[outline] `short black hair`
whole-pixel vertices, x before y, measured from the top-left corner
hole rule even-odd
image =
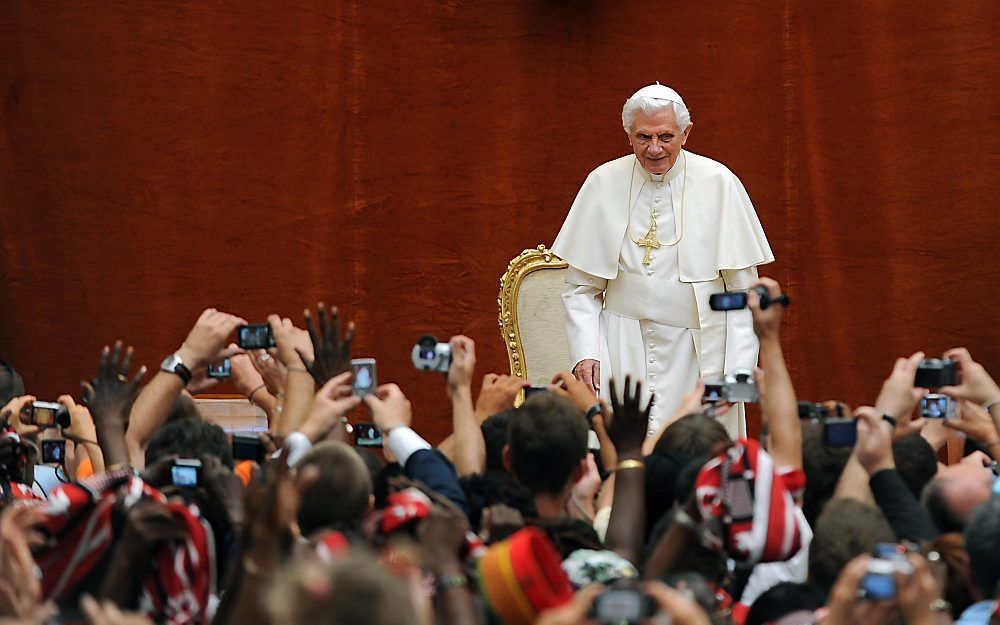
[[[763,625],[774,622],[787,615],[801,610],[814,611],[826,604],[824,594],[813,586],[804,583],[780,582],[758,596],[749,609],[744,625]]]
[[[938,467],[937,455],[928,441],[918,434],[913,434],[897,440],[892,445],[892,451],[896,466],[901,477],[916,498],[920,498],[921,494],[925,487],[937,473]]]
[[[533,494],[558,494],[562,492],[572,477],[573,472],[588,452],[588,428],[585,417],[570,401],[550,393],[538,393],[533,395],[520,406],[509,419],[509,441],[511,468],[516,478]]]
[[[504,504],[520,511],[525,519],[537,516],[537,512],[534,500],[530,492],[509,474],[503,471],[487,471],[486,473],[469,475],[459,478],[459,483],[465,493],[469,508],[469,521],[473,530],[478,533],[481,529],[482,514],[485,509],[495,504]]]
[[[316,466],[320,474],[303,491],[297,518],[299,526],[304,536],[308,536],[321,529],[330,529],[342,531],[358,530],[373,490],[369,468],[351,446],[338,441],[326,441],[315,446],[295,465],[300,472],[304,467]]]
[[[969,556],[969,565],[972,581],[979,593],[981,599],[989,599],[994,597],[1000,577],[1000,560],[997,556],[1000,551],[1000,496],[994,495],[976,509],[971,516],[964,533],[966,550]]]
[[[15,398],[25,395],[25,389],[23,380],[14,368],[4,360],[0,358],[0,408]]]
[[[803,469],[806,476],[806,485],[804,490],[802,510],[810,526],[814,527],[825,504],[832,498],[841,475],[850,457],[853,448],[829,446],[825,444],[823,426],[818,423],[802,421],[802,447]]]
[[[514,411],[510,410],[498,413],[487,418],[481,425],[481,431],[484,439],[486,451],[486,471],[505,471],[503,463],[502,452],[508,441],[509,429],[509,420]]]
[[[145,465],[150,466],[163,457],[174,454],[181,458],[197,458],[203,454],[215,456],[228,468],[233,468],[234,464],[230,442],[225,432],[220,426],[199,418],[182,418],[164,424],[156,433],[151,440],[145,454]]]

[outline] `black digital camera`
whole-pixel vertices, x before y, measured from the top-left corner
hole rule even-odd
[[[275,347],[276,343],[273,334],[272,329],[269,323],[264,323],[260,324],[253,324],[241,326],[237,330],[237,345],[243,349],[264,349]]]
[[[709,301],[710,309],[718,311],[739,310],[748,307],[748,292],[752,291],[757,293],[760,299],[760,306],[761,310],[765,310],[776,303],[787,307],[790,301],[787,295],[782,294],[775,298],[771,297],[766,287],[762,285],[758,285],[751,288],[747,291],[739,291],[718,293],[710,295]]]
[[[918,366],[916,373],[914,387],[933,389],[945,386],[951,386],[957,384],[957,369],[955,361],[948,359],[924,359]]]

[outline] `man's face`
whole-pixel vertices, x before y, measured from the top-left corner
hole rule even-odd
[[[636,112],[632,122],[632,129],[628,136],[630,144],[641,166],[648,172],[654,174],[666,173],[674,164],[687,138],[691,125],[682,131],[672,110],[668,108],[653,114],[648,114],[643,111]]]

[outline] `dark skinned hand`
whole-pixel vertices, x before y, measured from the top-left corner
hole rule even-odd
[[[641,391],[642,383],[638,381],[632,386],[630,376],[625,376],[622,400],[619,402],[616,382],[613,378],[610,382],[611,397],[613,414],[606,426],[607,433],[617,452],[619,461],[625,459],[636,459],[642,457],[642,446],[646,436],[651,409],[653,402],[652,398],[645,407],[641,407]]]
[[[130,508],[126,514],[124,532],[122,538],[122,545],[133,557],[140,558],[152,553],[154,549],[165,543],[184,540],[186,536],[183,524],[173,516],[163,503],[150,499],[145,499],[138,502]]]
[[[200,501],[207,505],[213,505],[223,510],[232,527],[236,529],[243,527],[245,519],[245,501],[243,485],[238,475],[226,466],[215,456],[208,454],[203,454],[198,457],[202,463],[201,482],[198,492]]]
[[[244,527],[244,556],[262,571],[273,571],[279,564],[283,549],[291,544],[298,536],[297,515],[302,493],[318,476],[318,469],[314,466],[308,466],[293,479],[292,472],[287,463],[288,449],[284,448],[277,458],[270,459],[263,467],[259,474],[259,479],[252,480],[247,490],[246,519]]]
[[[88,406],[98,431],[110,428],[117,428],[124,432],[130,409],[138,393],[140,381],[147,371],[143,365],[132,378],[128,378],[134,348],[130,346],[122,353],[123,344],[120,340],[115,342],[113,350],[106,345],[102,352],[98,375],[90,382],[81,382],[84,389],[83,403]]]
[[[452,507],[435,505],[428,516],[421,521],[417,531],[418,538],[423,552],[424,564],[433,571],[437,571],[449,564],[458,564],[460,557],[460,553],[465,541],[468,524],[463,514]]]
[[[332,320],[328,320],[325,306],[322,302],[317,305],[319,329],[314,323],[311,313],[308,309],[304,311],[307,329],[313,346],[314,356],[311,362],[304,353],[298,352],[317,385],[322,386],[333,377],[350,370],[351,347],[355,331],[354,322],[348,322],[346,331],[341,340],[340,314],[336,307],[331,308],[330,313]]]

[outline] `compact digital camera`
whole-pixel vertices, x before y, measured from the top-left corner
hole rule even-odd
[[[237,345],[243,349],[264,349],[275,347],[276,343],[274,338],[272,329],[269,323],[264,323],[260,324],[253,324],[241,326],[237,330]]]
[[[912,567],[906,557],[906,549],[901,545],[886,543],[879,543],[875,549],[874,557],[870,560],[867,573],[862,579],[859,588],[865,599],[875,601],[893,600],[897,593],[896,574],[908,575],[912,573]]]
[[[656,603],[647,595],[638,588],[626,583],[619,583],[603,592],[595,598],[590,611],[590,617],[602,624],[614,625],[623,624],[639,624],[656,615],[657,611]]]
[[[21,414],[21,421],[26,425],[35,425],[42,429],[59,427],[68,428],[71,422],[69,411],[63,404],[55,402],[39,401],[33,401],[31,404],[25,407]]]
[[[914,386],[920,388],[926,388],[933,389],[957,384],[957,369],[955,361],[948,359],[924,359],[918,366],[916,373]]]
[[[943,419],[950,420],[956,418],[956,404],[954,400],[946,395],[934,393],[930,393],[921,398],[920,407],[922,417],[930,419]]]
[[[417,370],[447,373],[451,363],[451,348],[449,344],[440,342],[432,335],[426,334],[421,336],[411,353],[412,362]]]
[[[751,372],[747,370],[738,370],[725,376],[724,380],[720,382],[706,383],[702,401],[710,403],[718,402],[751,403],[759,401],[759,391]]]

